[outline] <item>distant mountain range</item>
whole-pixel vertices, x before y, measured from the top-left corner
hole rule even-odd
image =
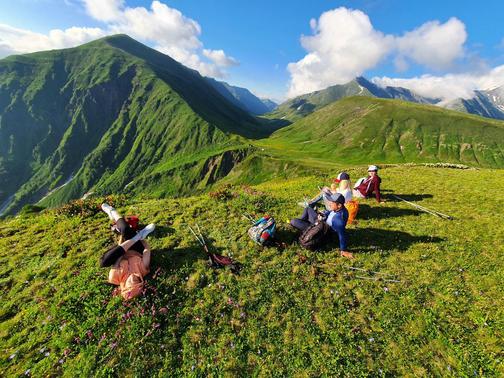
[[[487,90],[475,91],[475,96],[471,99],[459,99],[445,103],[438,98],[430,98],[419,95],[412,91],[406,88],[389,86],[385,87],[381,87],[368,80],[363,77],[358,77],[346,84],[331,86],[325,89],[296,97],[281,104],[272,112],[268,116],[269,118],[284,119],[291,121],[295,121],[307,115],[320,108],[345,97],[356,96],[365,96],[389,99],[398,99],[416,103],[438,105],[450,109],[496,119],[504,119],[504,86],[491,90]]]
[[[490,90],[480,90],[474,91],[474,97],[470,99],[463,99],[461,98],[454,100],[442,105],[442,106],[446,108],[478,115],[489,118],[504,120],[504,84],[503,86]]]
[[[439,100],[422,97],[404,88],[381,88],[363,78],[289,100],[265,116],[254,116],[274,107],[275,103],[259,99],[247,90],[204,77],[167,56],[123,34],[104,38],[75,48],[8,57],[0,61],[0,213],[16,213],[24,204],[37,203],[43,206],[53,206],[93,193],[97,195],[121,193],[131,196],[165,197],[178,196],[205,190],[236,171],[242,172],[240,182],[258,182],[264,177],[288,172],[282,156],[294,156],[301,166],[306,157],[362,162],[372,159],[376,162],[422,162],[445,161],[483,166],[504,167],[504,123],[431,106]],[[502,90],[485,91],[485,109],[502,109]],[[259,151],[268,144],[281,147],[281,156],[275,159],[276,171],[268,171],[272,165]]]
[[[212,78],[206,77],[205,79],[222,95],[229,101],[238,107],[239,107],[253,115],[261,115],[272,111],[277,107],[276,103],[269,99],[261,99],[256,96],[247,89],[231,85],[225,82],[219,81]]]

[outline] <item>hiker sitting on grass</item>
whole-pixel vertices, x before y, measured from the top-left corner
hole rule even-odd
[[[330,210],[329,204],[325,199],[325,195],[329,195],[339,193],[343,195],[346,203],[352,200],[352,192],[349,173],[345,172],[341,172],[333,181],[330,187],[323,187],[318,195],[312,199],[308,202],[302,202],[298,204],[304,207],[314,207],[319,201],[324,200],[326,210]]]
[[[344,207],[345,200],[344,196],[339,193],[333,194],[324,194],[324,201],[331,210],[327,210],[320,214],[325,221],[338,236],[341,256],[352,259],[353,257],[352,253],[347,251],[347,239],[345,229],[348,218],[348,210]],[[319,213],[309,206],[307,206],[304,210],[300,218],[298,218],[291,220],[290,224],[298,230],[303,231],[318,221],[319,217]]]
[[[385,202],[381,197],[380,189],[381,179],[377,173],[378,167],[374,165],[370,165],[368,169],[368,177],[359,179],[354,187],[353,196],[357,198],[370,198],[374,193],[378,203]]]
[[[103,204],[101,209],[108,214],[111,220],[115,220],[117,228],[121,231],[120,244],[112,248],[102,255],[100,262],[100,267],[107,267],[112,266],[108,279],[109,283],[119,286],[123,298],[127,300],[137,296],[142,293],[144,285],[144,277],[149,273],[150,261],[150,246],[144,239],[155,229],[155,224],[150,224],[143,229],[137,232],[133,231],[127,223],[124,218],[120,216],[114,208],[107,204]],[[125,237],[129,240],[122,241]]]

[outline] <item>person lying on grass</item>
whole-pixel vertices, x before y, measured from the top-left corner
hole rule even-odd
[[[338,236],[341,256],[350,259],[354,258],[353,254],[347,251],[347,238],[345,230],[348,218],[348,210],[344,207],[345,199],[342,194],[338,193],[333,194],[324,194],[324,202],[328,205],[330,210],[326,210],[322,214],[327,224]],[[290,224],[298,230],[303,231],[317,222],[319,214],[310,206],[306,206],[300,218],[292,219]]]
[[[155,228],[155,224],[149,224],[143,229],[135,233],[113,207],[107,204],[103,204],[101,209],[109,215],[110,219],[116,221],[116,225],[121,232],[121,236],[119,245],[113,247],[103,254],[100,260],[100,267],[112,267],[109,273],[108,282],[119,286],[122,297],[127,300],[136,297],[142,293],[144,285],[144,277],[149,273],[150,263],[150,245],[144,240]],[[123,241],[121,240],[128,237],[128,240]],[[138,250],[140,245],[141,251]]]
[[[385,202],[381,196],[380,189],[381,179],[378,175],[378,167],[374,165],[370,165],[368,169],[368,177],[366,178],[359,179],[354,187],[353,196],[357,198],[370,198],[374,193],[376,199],[378,203]]]

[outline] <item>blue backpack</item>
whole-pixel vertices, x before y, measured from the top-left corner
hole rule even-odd
[[[276,222],[274,218],[267,215],[256,221],[253,225],[248,231],[248,234],[253,241],[262,246],[266,245],[269,242],[271,242],[275,235],[276,227]]]

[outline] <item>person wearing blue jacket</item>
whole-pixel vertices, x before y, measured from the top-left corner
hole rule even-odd
[[[344,207],[345,200],[344,196],[339,193],[335,193],[333,194],[325,194],[324,199],[330,210],[327,210],[322,213],[325,221],[338,236],[340,247],[340,252],[341,256],[351,259],[354,258],[352,253],[347,251],[347,238],[345,230],[348,218],[348,210]],[[320,215],[311,207],[309,206],[305,208],[301,217],[291,220],[290,224],[297,229],[303,231],[318,221]]]

